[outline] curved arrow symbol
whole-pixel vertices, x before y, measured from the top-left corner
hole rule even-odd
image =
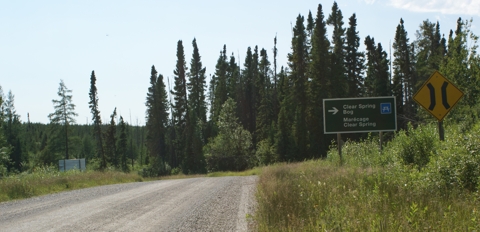
[[[334,109],[330,110],[327,111],[333,113],[334,116],[338,111],[339,110],[335,107],[331,107]]]

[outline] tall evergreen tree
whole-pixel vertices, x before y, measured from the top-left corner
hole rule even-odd
[[[330,59],[329,48],[330,44],[327,35],[326,23],[325,23],[322,5],[319,3],[316,17],[315,26],[312,37],[312,44],[311,61],[309,69],[309,75],[311,79],[311,82],[309,86],[309,118],[310,140],[310,150],[309,152],[312,157],[320,157],[325,156],[328,145],[327,141],[325,141],[323,131],[323,99],[329,97],[328,92],[328,79],[330,75]]]
[[[204,172],[204,159],[202,151],[203,145],[205,144],[204,133],[204,126],[206,122],[205,81],[205,69],[202,65],[195,38],[193,41],[193,53],[190,65],[189,81],[188,85],[189,95],[189,121],[191,122],[187,136],[187,146],[191,146],[191,153],[187,154],[185,163],[189,166],[190,173],[197,173]]]
[[[331,70],[330,83],[329,90],[330,88],[331,97],[345,97],[347,94],[348,85],[347,81],[345,63],[345,30],[343,26],[343,16],[341,11],[338,7],[338,3],[334,2],[331,13],[326,21],[328,25],[333,26],[333,33],[332,38],[333,50],[331,56]]]
[[[254,56],[252,52],[251,47],[248,47],[246,56],[244,64],[244,68],[242,72],[241,86],[242,88],[242,95],[240,101],[241,105],[240,108],[242,113],[240,119],[243,125],[251,134],[255,127],[254,121],[253,123],[254,117],[254,113],[255,91],[254,87],[255,73]]]
[[[227,71],[228,67],[226,51],[226,45],[224,45],[223,49],[220,53],[219,57],[217,61],[215,73],[215,79],[214,104],[212,107],[214,108],[213,113],[214,113],[213,118],[214,121],[218,120],[219,115],[223,104],[227,99]]]
[[[270,64],[266,50],[262,49],[260,52],[259,75],[256,82],[256,85],[258,89],[259,97],[260,101],[257,106],[256,127],[256,136],[257,142],[268,138],[270,133],[272,124],[276,119],[274,119],[274,114],[272,104],[270,76],[271,71],[270,68]]]
[[[289,64],[292,71],[290,76],[293,84],[292,99],[296,106],[293,108],[284,110],[291,110],[295,113],[293,134],[295,143],[295,148],[297,155],[296,160],[304,160],[307,156],[307,147],[308,143],[307,138],[307,127],[306,123],[307,109],[307,105],[308,101],[306,87],[307,89],[307,77],[308,59],[307,46],[306,44],[307,40],[303,16],[299,15],[297,18],[296,24],[293,30],[294,36],[292,39],[292,53],[289,54]]]
[[[116,111],[116,107],[110,117],[110,123],[107,130],[105,134],[105,144],[106,142],[105,150],[105,154],[106,158],[112,166],[113,165],[115,168],[119,168],[119,158],[120,158],[117,153],[117,135],[115,118],[117,114]]]
[[[188,73],[189,79],[188,87],[189,95],[189,103],[191,111],[195,113],[195,117],[205,124],[206,120],[206,113],[207,109],[205,96],[206,82],[205,80],[206,78],[205,74],[206,68],[202,66],[201,58],[195,38],[192,43],[193,47],[193,51],[192,58],[190,64],[190,72]]]
[[[420,29],[416,31],[416,35],[417,39],[414,43],[416,48],[415,61],[415,68],[417,71],[417,75],[418,79],[414,89],[414,93],[433,73],[433,72],[439,70],[441,64],[443,60],[446,49],[442,43],[442,39],[440,34],[440,30],[439,21],[435,24],[428,20],[424,20],[420,26]]]
[[[191,134],[193,124],[190,121],[189,115],[187,93],[186,70],[187,70],[186,66],[183,43],[180,39],[177,44],[177,61],[176,68],[174,71],[174,77],[175,81],[174,85],[174,89],[171,93],[174,95],[173,112],[173,125],[175,129],[175,151],[181,159],[182,168],[184,172],[188,173],[192,171],[193,166],[189,163],[192,152],[191,147],[187,145],[191,140],[188,135]]]
[[[5,115],[4,130],[6,141],[10,146],[10,150],[9,159],[11,162],[7,167],[9,172],[16,171],[22,171],[22,162],[27,161],[27,157],[24,154],[24,145],[21,140],[21,135],[22,125],[20,120],[20,116],[16,112],[14,104],[14,97],[13,92],[9,91],[6,98],[4,111]]]
[[[414,110],[416,108],[413,101],[414,88],[416,81],[413,70],[413,66],[411,48],[404,25],[403,19],[401,19],[396,31],[395,39],[393,45],[394,52],[393,71],[393,93],[396,98],[397,106],[397,113],[399,116],[399,128],[406,128],[409,121],[413,121],[416,113]]]
[[[367,70],[364,85],[365,86],[364,95],[369,97],[380,96],[391,96],[392,94],[391,89],[389,67],[389,61],[387,58],[387,53],[383,49],[380,43],[378,43],[378,47],[375,43],[374,39],[367,35],[365,42],[367,53],[368,62],[367,63]]]
[[[98,103],[98,96],[96,84],[96,77],[94,71],[92,71],[90,81],[90,89],[89,96],[90,100],[89,103],[89,108],[91,109],[93,125],[93,131],[96,143],[96,157],[101,159],[101,169],[106,168],[106,160],[104,151],[103,138],[101,127],[102,123]]]
[[[346,51],[345,62],[348,84],[348,97],[362,97],[363,81],[363,74],[365,67],[364,63],[365,61],[365,57],[364,53],[359,51],[360,39],[356,30],[357,23],[356,14],[353,14],[349,19],[349,27],[346,33]]]
[[[278,155],[279,161],[295,161],[295,144],[293,138],[292,131],[292,127],[294,119],[294,114],[292,110],[294,106],[291,93],[293,85],[288,77],[287,73],[282,66],[279,75],[279,94],[280,110],[278,115],[277,126],[277,131],[275,137],[275,142],[276,152]]]
[[[146,131],[147,129],[146,142],[147,152],[153,160],[151,163],[154,175],[158,175],[163,174],[164,166],[165,162],[167,162],[166,147],[166,138],[169,112],[168,114],[169,107],[166,89],[163,79],[163,75],[157,75],[157,72],[154,66],[151,67],[150,86],[147,93],[146,104],[147,109],[146,114]],[[172,154],[169,161],[171,165],[175,167],[178,163],[176,156]]]
[[[118,151],[117,152],[121,162],[120,163],[120,167],[123,172],[129,172],[129,168],[127,162],[127,139],[126,124],[124,121],[122,116],[120,116],[119,123],[120,130],[120,134],[117,147]]]
[[[52,124],[58,124],[63,126],[65,152],[65,159],[69,159],[69,135],[68,133],[70,125],[75,123],[75,118],[73,117],[78,115],[75,111],[75,104],[72,103],[72,96],[70,93],[73,91],[68,89],[61,79],[57,95],[61,98],[59,100],[53,99],[52,101],[54,105],[55,112],[48,115]]]

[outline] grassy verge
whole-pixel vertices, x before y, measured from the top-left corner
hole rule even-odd
[[[256,220],[259,231],[461,231],[480,230],[480,199],[478,194],[465,191],[452,192],[448,195],[442,195],[425,188],[413,187],[408,173],[401,174],[384,168],[373,169],[348,166],[339,167],[328,161],[309,161],[302,163],[277,165],[265,168],[260,178],[257,197],[258,205]]]
[[[204,175],[187,175],[181,174],[168,176],[154,177],[150,177],[144,178],[136,172],[126,173],[114,171],[108,171],[102,172],[89,170],[85,172],[74,171],[62,172],[58,172],[56,168],[46,167],[37,170],[32,173],[25,173],[0,179],[0,202],[21,199],[64,191],[111,184],[160,180],[192,178],[199,177],[245,176],[259,174],[262,169],[258,168],[241,172],[217,172]]]
[[[22,199],[42,195],[64,191],[91,187],[103,185],[122,183],[143,181],[143,178],[136,173],[127,173],[110,171],[104,172],[92,171],[82,172],[76,171],[60,172],[52,170],[48,168],[46,168],[27,174],[21,174],[1,179],[0,180],[0,202],[18,199]]]
[[[262,168],[257,167],[252,169],[240,172],[216,172],[208,173],[207,176],[210,177],[216,177],[233,176],[245,176],[258,175],[261,173],[262,169]]]

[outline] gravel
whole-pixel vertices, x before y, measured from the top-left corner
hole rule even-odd
[[[17,201],[8,202],[0,204],[0,231],[248,231],[253,228],[252,221],[249,216],[255,213],[255,196],[257,177],[253,176],[242,177],[194,178],[190,179],[168,180],[103,186],[54,194]]]

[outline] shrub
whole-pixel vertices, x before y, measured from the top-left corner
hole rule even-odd
[[[415,130],[410,123],[408,126],[408,131],[403,131],[403,130],[396,134],[396,136],[394,140],[388,144],[386,152],[391,153],[396,156],[406,165],[412,165],[418,168],[419,170],[426,166],[429,163],[431,155],[436,153],[438,145],[438,134],[435,126],[431,125],[420,125]]]

